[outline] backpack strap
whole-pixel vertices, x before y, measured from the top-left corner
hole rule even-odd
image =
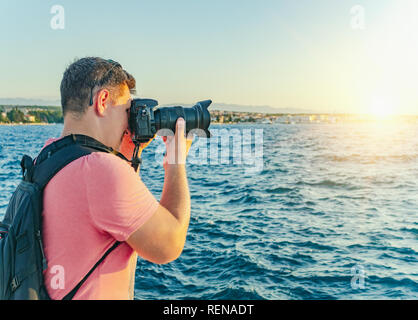
[[[92,153],[94,151],[89,148],[84,146],[73,144],[75,145],[70,145],[56,151],[50,161],[50,157],[45,159],[41,162],[39,164],[36,158],[36,163],[33,167],[29,169],[25,178],[36,184],[40,190],[43,190],[48,183],[60,170],[73,161],[79,158]]]
[[[93,152],[104,152],[111,153],[116,155],[124,160],[129,162],[129,160],[120,153],[92,138],[84,135],[72,134],[52,143],[43,149],[39,155],[35,158],[33,166],[27,166],[26,173],[24,180],[36,183],[38,187],[42,190],[48,183],[60,170],[73,161],[81,157],[89,154]],[[22,158],[22,164],[24,161]]]
[[[111,248],[108,249],[99,261],[96,262],[96,263],[84,277],[77,285],[77,286],[66,295],[62,300],[71,300],[79,289],[93,272],[104,260],[109,254],[121,244],[121,242],[116,241]]]

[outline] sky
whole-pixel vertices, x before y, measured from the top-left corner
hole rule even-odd
[[[157,99],[161,104],[178,103],[192,104],[197,101],[211,99],[216,103],[307,109],[316,112],[396,114],[418,114],[418,1],[414,0],[207,0],[98,1],[54,0],[0,0],[0,98],[60,99],[59,86],[65,68],[78,57],[95,56],[116,60],[137,79],[138,96]],[[63,19],[52,9],[56,4],[64,9]]]

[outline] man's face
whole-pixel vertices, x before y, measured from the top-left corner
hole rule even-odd
[[[124,133],[128,128],[128,121],[129,111],[131,104],[132,98],[128,87],[125,83],[121,89],[119,93],[116,88],[116,93],[111,106],[109,122],[108,129],[109,127],[109,139],[111,139],[111,145],[113,149],[118,149],[122,140]]]

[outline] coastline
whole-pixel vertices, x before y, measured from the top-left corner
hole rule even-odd
[[[41,122],[43,123],[0,123],[0,126],[14,126],[31,125],[54,125],[57,123],[45,123]]]

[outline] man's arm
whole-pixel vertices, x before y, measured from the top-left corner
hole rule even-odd
[[[184,165],[169,165],[165,172],[165,179],[162,196],[158,208],[151,218],[128,238],[127,242],[140,256],[149,261],[160,264],[168,263],[178,258],[183,249],[186,237],[190,216],[190,198],[185,167]]]
[[[184,123],[178,120],[175,136],[166,138],[166,142],[168,163],[164,163],[165,173],[164,185],[160,204],[156,211],[148,221],[137,230],[128,238],[127,242],[140,256],[149,261],[160,264],[168,263],[178,258],[182,251],[185,243],[190,217],[190,196],[187,179],[185,164],[186,157],[191,144],[191,140],[186,141],[184,134]],[[177,156],[177,161],[173,161],[173,156]]]

